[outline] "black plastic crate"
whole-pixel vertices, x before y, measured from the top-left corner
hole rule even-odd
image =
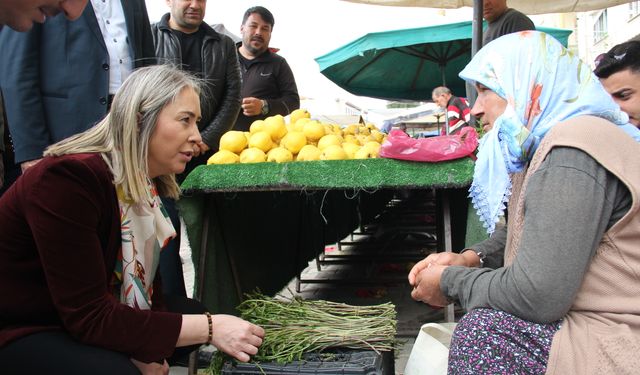
[[[301,374],[344,375],[394,375],[394,363],[393,352],[385,352],[381,354],[371,351],[345,349],[321,353],[309,353],[304,355],[302,360],[284,364],[280,364],[276,362],[248,363],[233,363],[229,361],[225,362],[222,369],[222,375],[286,375]]]

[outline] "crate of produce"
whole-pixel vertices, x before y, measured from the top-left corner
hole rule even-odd
[[[375,351],[345,349],[322,353],[308,353],[304,355],[302,360],[295,361],[283,364],[275,362],[249,363],[239,363],[235,361],[226,361],[223,366],[221,374],[226,375],[292,375],[296,374],[355,375],[394,375],[393,352],[376,353]]]

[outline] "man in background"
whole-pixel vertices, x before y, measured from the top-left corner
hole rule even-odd
[[[0,30],[4,24],[17,31],[26,31],[30,29],[34,22],[43,23],[47,17],[52,17],[62,11],[68,19],[73,20],[77,19],[81,14],[87,3],[87,0],[0,0]]]
[[[201,155],[190,162],[185,171],[184,176],[197,165],[204,163],[209,156],[217,151],[221,135],[233,127],[240,109],[240,98],[241,78],[235,43],[228,36],[218,33],[203,21],[206,9],[207,0],[166,0],[170,8],[170,13],[165,14],[160,21],[152,26],[156,57],[161,64],[173,64],[191,72],[204,80],[204,86],[200,97],[201,101],[202,120],[199,124],[202,142],[195,151],[195,156]]]
[[[81,132],[89,128],[106,115],[114,94],[133,69],[155,63],[152,37],[144,0],[92,0],[78,20],[72,21],[60,16],[51,17],[43,24],[36,24],[30,31],[21,33],[5,28],[0,33],[0,44],[5,51],[12,51],[0,57],[0,80],[5,101],[5,109],[15,152],[15,161],[20,164],[23,171],[39,161],[46,147],[63,139]]]
[[[235,126],[235,130],[247,131],[253,121],[278,114],[285,116],[301,106],[296,84],[293,74],[286,60],[269,49],[269,44],[274,25],[274,17],[268,9],[260,6],[248,8],[244,15],[241,28],[242,42],[238,50],[243,82],[242,87],[242,109]]]
[[[483,0],[483,18],[487,21],[488,25],[483,34],[483,46],[491,41],[503,35],[520,31],[529,30],[535,30],[535,27],[531,19],[524,14],[512,8],[508,8],[506,0]]]
[[[468,126],[470,119],[470,109],[467,101],[463,98],[453,96],[449,88],[441,86],[434,89],[432,93],[432,99],[439,107],[445,110],[445,113],[448,119],[449,127],[449,134],[456,134],[463,126]],[[442,136],[446,134],[446,126],[441,131]]]
[[[640,41],[636,40],[632,40],[613,46],[609,51],[598,56],[595,62],[596,66],[594,73],[600,80],[604,88],[612,97],[615,102],[620,106],[621,110],[628,114],[630,123],[637,127],[640,127]]]
[[[241,78],[235,43],[227,36],[214,31],[204,20],[207,0],[166,0],[171,12],[164,15],[158,23],[151,25],[156,55],[160,64],[173,64],[191,72],[204,80],[200,97],[202,119],[198,126],[203,141],[194,147],[194,158],[188,163],[184,172],[176,177],[180,183],[197,166],[205,163],[211,155],[218,150],[220,136],[233,127],[240,109],[240,98]],[[180,230],[177,235],[161,252],[159,268],[163,284],[163,293],[186,296],[182,265],[179,252]],[[163,203],[176,229],[181,225],[174,199],[163,199]]]

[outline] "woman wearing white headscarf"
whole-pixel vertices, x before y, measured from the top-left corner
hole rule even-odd
[[[637,160],[640,134],[605,91],[587,66],[555,40],[543,33],[528,31],[502,37],[485,46],[459,75],[476,86],[479,95],[471,113],[494,128],[483,139],[478,155],[470,196],[491,238],[455,254],[434,254],[419,262],[409,274],[413,298],[435,306],[443,306],[456,299],[468,311],[455,330],[450,350],[449,373],[456,374],[563,374],[630,373],[640,365],[636,352],[640,349],[640,273],[640,253],[636,250],[640,235],[640,164]],[[506,204],[509,208],[508,227],[496,229],[495,224],[503,214]],[[496,255],[503,256],[505,266],[492,269],[489,260]]]

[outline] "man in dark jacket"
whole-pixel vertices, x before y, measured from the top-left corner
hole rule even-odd
[[[190,162],[181,178],[185,177],[196,166],[206,162],[206,158],[218,150],[220,136],[233,127],[240,109],[240,93],[241,81],[236,49],[233,41],[227,36],[217,32],[203,21],[206,8],[206,1],[169,0],[170,12],[164,15],[158,23],[152,25],[152,30],[158,62],[177,65],[196,74],[205,81],[201,97],[201,105],[202,119],[199,126],[203,142],[198,145],[199,150],[194,150],[197,157]]]
[[[278,114],[285,116],[301,106],[296,84],[292,71],[284,58],[276,54],[269,49],[269,44],[274,23],[274,18],[271,12],[264,7],[256,6],[249,9],[245,12],[241,29],[242,43],[239,47],[239,58],[242,70],[242,110],[233,129],[247,131],[253,121],[261,119]]]
[[[119,86],[134,68],[155,64],[153,44],[146,7],[144,0],[115,0],[87,5],[79,19],[72,21],[60,15],[48,18],[43,24],[35,24],[29,32],[17,32],[5,27],[0,33],[0,44],[3,50],[11,53],[0,54],[0,78],[9,128],[15,151],[15,162],[20,164],[23,171],[39,161],[46,147],[61,140],[90,128],[107,114],[112,99]]]
[[[184,172],[176,177],[180,183],[198,165],[205,164],[208,158],[218,149],[220,137],[234,126],[240,107],[240,99],[241,77],[235,44],[228,36],[218,33],[203,21],[206,8],[206,1],[168,0],[170,12],[164,15],[159,22],[151,26],[155,45],[156,55],[160,64],[173,64],[191,72],[204,80],[200,100],[202,118],[199,125],[202,141],[194,147],[194,158],[188,163]],[[163,284],[163,293],[186,296],[179,250],[180,234],[163,249],[161,254],[159,268]],[[178,233],[181,225],[175,203],[172,199],[163,199],[163,203]]]

